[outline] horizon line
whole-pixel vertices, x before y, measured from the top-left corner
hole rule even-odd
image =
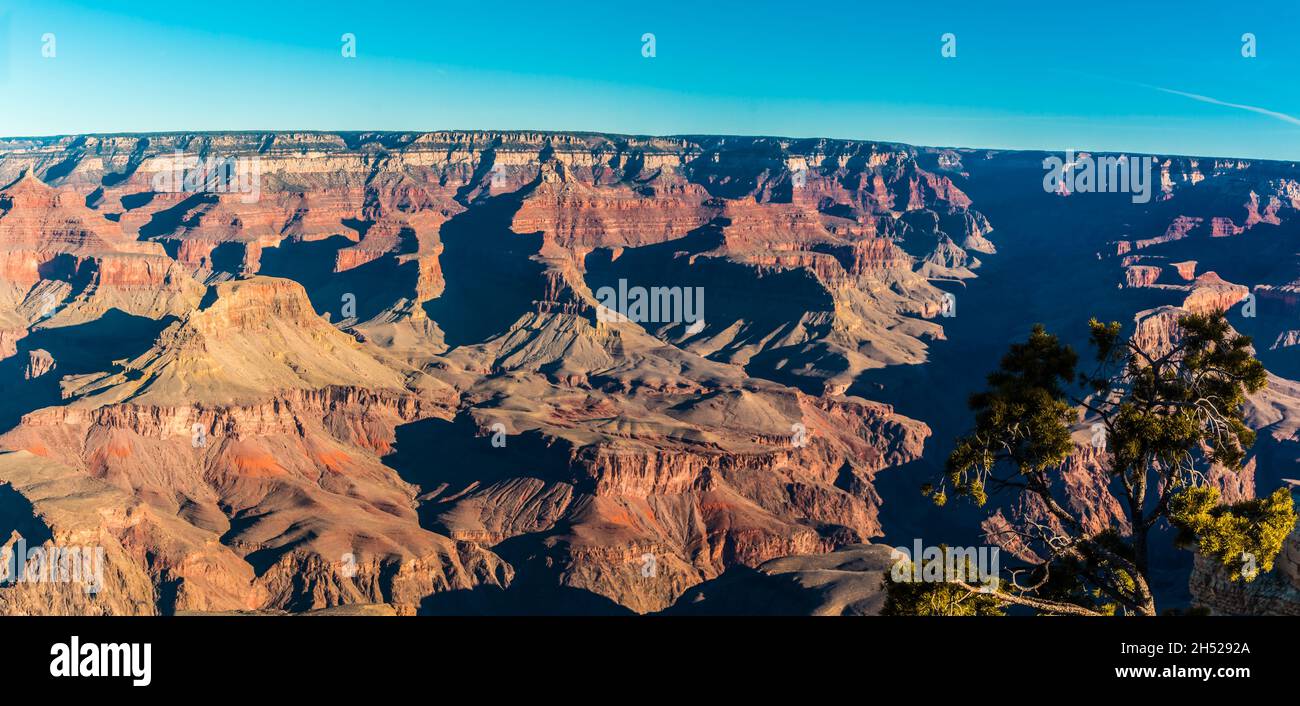
[[[566,130],[515,128],[502,129],[498,128],[379,129],[330,129],[308,128],[240,129],[123,131],[57,133],[42,135],[0,135],[0,141],[33,140],[54,140],[62,138],[91,137],[135,137],[214,134],[235,135],[247,134],[253,135],[305,133],[329,135],[360,134],[394,135],[398,134],[421,135],[441,133],[462,134],[485,133],[535,133],[551,135],[582,135],[603,137],[657,139],[722,138],[740,138],[797,141],[812,141],[819,140],[903,146],[918,149],[982,152],[1039,153],[1048,154],[1070,151],[1079,154],[1128,154],[1157,157],[1261,161],[1300,165],[1300,161],[1281,158],[1179,153],[1165,153],[1135,150],[1114,150],[1071,147],[1063,148],[1019,148],[988,146],[966,146],[914,143],[895,140],[884,140],[853,137],[806,136],[802,137],[770,134],[716,133],[699,132],[662,134],[617,132],[593,130]]]

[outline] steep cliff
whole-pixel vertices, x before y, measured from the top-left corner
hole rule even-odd
[[[941,460],[966,379],[977,378],[1021,308],[1063,325],[1099,312],[1134,321],[1134,334],[1155,346],[1169,343],[1178,312],[1257,305],[1261,316],[1233,322],[1255,336],[1275,375],[1249,412],[1266,441],[1245,477],[1214,477],[1235,497],[1247,497],[1296,457],[1292,312],[1300,301],[1293,244],[1300,198],[1294,164],[1158,157],[1158,194],[1149,206],[1095,207],[1090,195],[1043,193],[1039,154],[921,148],[869,141],[709,136],[650,137],[520,131],[399,133],[246,133],[80,136],[0,140],[0,451],[0,474],[33,542],[95,542],[107,548],[113,593],[91,598],[36,584],[0,587],[6,612],[306,611],[375,603],[400,613],[498,608],[523,612],[662,611],[703,581],[744,589],[750,570],[813,587],[808,611],[866,613],[877,610],[876,585],[853,572],[881,558],[863,543],[888,532],[881,506],[896,501],[906,517],[915,497],[881,497],[881,475]],[[1123,522],[1105,493],[1105,465],[1081,429],[1062,496],[1096,527]],[[891,388],[890,370],[917,370],[924,387]],[[619,298],[640,289],[654,298],[641,310]],[[1010,502],[999,508],[1006,516],[1035,509]]]
[[[989,226],[951,180],[918,167],[915,148],[874,143],[750,138],[645,138],[523,133],[334,134],[316,133],[102,136],[0,142],[0,248],[6,273],[3,314],[9,430],[0,439],[12,465],[70,474],[101,485],[117,507],[184,528],[192,543],[173,543],[174,560],[130,567],[140,581],[129,603],[104,604],[104,612],[294,610],[378,601],[414,613],[439,593],[510,586],[520,570],[533,582],[586,591],[642,612],[664,608],[686,588],[736,565],[859,542],[881,533],[874,474],[918,458],[929,429],[884,405],[841,394],[863,368],[923,360],[943,301],[931,278],[970,277],[978,262],[955,243],[990,253]],[[593,278],[629,278],[635,286],[701,286],[708,307],[701,321],[600,321]],[[765,285],[777,279],[797,283],[795,329],[769,309],[790,294]],[[160,533],[123,534],[101,525],[118,545],[148,554]],[[761,377],[784,367],[780,356],[808,393]],[[642,581],[640,561],[656,556],[660,581]],[[214,560],[187,559],[202,545]]]

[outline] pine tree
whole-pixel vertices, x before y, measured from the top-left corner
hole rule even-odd
[[[939,485],[927,484],[922,491],[941,506],[950,492],[984,506],[990,492],[1009,490],[1028,494],[1046,509],[1047,521],[1019,520],[1010,529],[1040,559],[988,592],[962,581],[913,585],[890,582],[886,613],[990,614],[989,604],[1024,606],[1046,614],[1102,615],[1111,614],[1156,615],[1148,552],[1150,536],[1163,520],[1177,530],[1180,543],[1224,564],[1233,580],[1248,581],[1271,566],[1297,519],[1289,491],[1282,487],[1268,497],[1224,505],[1205,474],[1212,462],[1237,473],[1256,436],[1243,419],[1246,396],[1266,387],[1266,370],[1252,354],[1250,338],[1235,333],[1221,312],[1181,316],[1174,342],[1158,351],[1121,338],[1120,324],[1090,321],[1090,342],[1096,353],[1095,370],[1080,374],[1078,355],[1038,324],[1026,342],[1012,345],[984,391],[972,396],[969,404],[975,416],[974,430],[957,441]],[[1059,489],[1062,466],[1074,448],[1070,427],[1082,418],[1103,428],[1109,489],[1125,512],[1128,528],[1091,529],[1063,502]],[[961,599],[979,593],[979,603]]]

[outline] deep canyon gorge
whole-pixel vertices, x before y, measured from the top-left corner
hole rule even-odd
[[[360,610],[401,614],[879,613],[890,545],[979,544],[1008,517],[1042,512],[1024,498],[1003,494],[986,507],[934,508],[919,492],[970,424],[966,403],[1008,347],[1040,322],[1083,350],[1090,318],[1121,321],[1127,334],[1157,348],[1172,339],[1179,313],[1224,310],[1269,370],[1269,387],[1250,398],[1245,416],[1259,437],[1241,474],[1212,468],[1206,474],[1229,501],[1266,495],[1300,475],[1300,168],[1298,163],[1155,155],[1152,200],[1136,204],[1126,193],[1053,193],[1042,188],[1045,153],[920,147],[865,141],[717,136],[649,137],[551,132],[253,132],[0,138],[0,537],[106,547],[105,587],[94,596],[68,585],[20,584],[0,587],[0,613],[148,614]],[[1300,614],[1300,534],[1291,534],[1273,571],[1245,585],[1163,539],[1154,562],[1161,601],[1223,613]],[[620,283],[702,291],[704,321],[602,321],[596,291]],[[1087,425],[1080,419],[1060,498],[1092,526],[1125,529]],[[257,163],[259,190],[158,188],[183,157]]]

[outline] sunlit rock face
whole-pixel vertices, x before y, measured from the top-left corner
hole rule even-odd
[[[943,380],[980,380],[1030,313],[1057,312],[1061,326],[1086,313],[1121,313],[1145,342],[1167,345],[1178,313],[1254,304],[1277,361],[1277,382],[1250,412],[1271,443],[1248,480],[1223,479],[1224,487],[1247,498],[1295,443],[1296,398],[1288,385],[1296,324],[1283,325],[1300,277],[1292,261],[1264,271],[1239,266],[1255,242],[1295,239],[1297,192],[1295,166],[1161,157],[1153,202],[1105,201],[1102,209],[1141,208],[1141,217],[1073,231],[1106,195],[1044,193],[1038,155],[820,139],[619,136],[531,132],[181,134],[0,140],[0,480],[23,520],[6,526],[30,541],[103,545],[108,566],[102,598],[61,583],[0,587],[4,612],[299,611],[376,603],[398,612],[652,612],[670,608],[693,586],[757,566],[763,574],[813,571],[827,552],[856,567],[884,561],[866,542],[891,533],[882,506],[917,507],[915,493],[882,496],[880,479],[941,463],[969,390]],[[1097,525],[1121,521],[1104,496],[1104,460],[1084,449],[1071,460],[1066,496]],[[880,599],[872,576],[855,576],[807,604],[812,612],[873,613]],[[726,593],[712,592],[708,609],[728,613]],[[901,385],[895,371],[921,372],[921,383]],[[1061,237],[1050,257],[1033,249]],[[1003,510],[1033,512],[1009,500]]]

